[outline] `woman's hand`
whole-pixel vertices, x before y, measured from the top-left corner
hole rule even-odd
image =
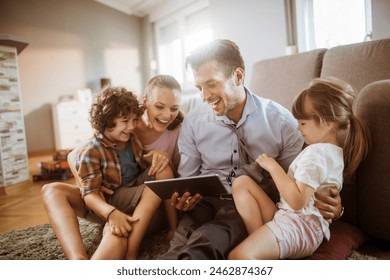
[[[153,150],[144,155],[145,158],[150,159],[151,159],[151,166],[148,173],[149,176],[156,176],[156,174],[163,171],[169,164],[169,154],[166,152]]]
[[[176,192],[172,195],[171,200],[171,205],[180,211],[189,211],[193,209],[201,200],[203,197],[199,194],[195,194],[193,197],[189,192],[185,192],[181,197],[179,197],[179,193]]]
[[[314,206],[318,208],[321,214],[328,223],[331,224],[333,220],[339,218],[342,212],[342,208],[341,199],[338,188],[335,186],[325,187],[321,188],[315,192],[315,196],[316,200],[315,201]]]
[[[128,215],[116,209],[109,215],[107,222],[110,232],[115,235],[121,237],[127,237],[129,236],[131,231],[132,231],[132,223],[137,222],[139,218],[135,218]]]

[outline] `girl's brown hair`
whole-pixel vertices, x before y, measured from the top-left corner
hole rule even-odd
[[[320,124],[324,124],[330,122],[335,124],[337,136],[344,135],[343,144],[344,162],[345,166],[344,171],[344,176],[351,176],[356,170],[368,151],[368,147],[366,135],[360,122],[353,112],[353,107],[356,96],[354,91],[350,85],[340,80],[332,77],[320,78],[315,79],[310,83],[309,88],[301,92],[295,99],[292,108],[292,112],[295,118],[303,120],[313,119]],[[310,112],[304,106],[306,98],[310,99],[312,106]]]
[[[135,116],[140,117],[143,112],[143,108],[140,107],[135,94],[122,87],[114,87],[108,86],[104,88],[92,106],[90,112],[90,120],[93,128],[98,132],[103,133],[107,128],[111,128],[115,127],[114,119],[121,117],[127,117],[134,114]]]

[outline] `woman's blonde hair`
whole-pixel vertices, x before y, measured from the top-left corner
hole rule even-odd
[[[346,135],[343,142],[344,163],[345,165],[344,172],[344,176],[351,176],[356,170],[363,159],[366,155],[368,150],[367,138],[360,122],[353,112],[354,103],[356,96],[352,87],[345,82],[333,77],[319,78],[315,79],[310,83],[309,87],[300,93],[294,100],[292,108],[292,113],[296,119],[313,119],[320,124],[331,123],[335,124],[336,133]],[[312,107],[310,111],[304,106],[306,98],[310,100]]]

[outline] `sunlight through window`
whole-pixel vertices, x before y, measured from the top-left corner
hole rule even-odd
[[[365,0],[313,0],[313,7],[314,28],[315,36],[315,43],[317,48],[329,48],[334,46],[360,42],[364,40],[366,33],[365,4]]]
[[[335,46],[356,43],[371,39],[372,20],[371,17],[371,0],[296,0],[296,14],[298,42],[298,47],[300,51],[307,51],[319,48],[330,48]]]
[[[186,70],[184,66],[185,59],[195,48],[212,40],[212,35],[209,17],[209,10],[207,7],[201,9],[189,11],[185,13],[182,12],[170,17],[169,21],[164,20],[156,23],[156,32],[158,56],[158,72],[174,76],[181,84],[183,89],[193,87],[193,77],[191,72]]]

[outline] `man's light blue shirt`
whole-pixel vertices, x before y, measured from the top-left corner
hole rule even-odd
[[[233,169],[236,176],[241,175],[240,167],[245,163],[239,158],[239,143],[236,135],[227,125],[233,122],[226,116],[216,116],[209,104],[203,103],[186,115],[181,130],[178,143],[180,155],[180,164],[178,170],[181,177],[211,174],[218,174],[223,181],[226,189],[231,194],[231,188],[225,179]],[[286,170],[295,157],[302,151],[303,141],[301,136],[297,129],[297,122],[289,111],[274,101],[256,96],[246,89],[246,102],[242,116],[236,125],[242,132],[249,151],[253,158],[257,158],[260,154],[264,153],[276,159],[282,167]]]

